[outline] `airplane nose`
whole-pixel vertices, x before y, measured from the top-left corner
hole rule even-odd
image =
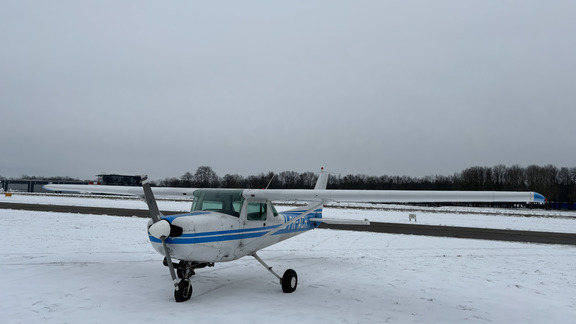
[[[171,224],[166,220],[161,220],[159,221],[154,223],[150,226],[148,230],[150,234],[151,235],[156,238],[160,239],[163,237],[167,237],[170,235],[171,231]]]

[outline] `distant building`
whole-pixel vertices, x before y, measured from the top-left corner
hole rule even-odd
[[[97,175],[99,184],[105,185],[128,186],[141,186],[141,176],[128,175],[110,174],[101,174]]]

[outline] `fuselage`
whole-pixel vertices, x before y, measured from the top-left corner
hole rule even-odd
[[[322,218],[322,212],[321,206],[310,212],[308,207],[302,207],[278,213],[270,201],[252,201],[246,200],[234,190],[208,190],[201,192],[195,193],[194,202],[190,213],[162,217],[173,225],[181,228],[183,233],[179,236],[166,238],[166,243],[172,257],[180,260],[209,263],[235,260],[269,246],[317,227],[318,223],[309,221],[310,218]],[[149,234],[150,241],[157,252],[164,255],[164,251],[160,240]],[[285,224],[307,212],[307,214],[289,225]]]

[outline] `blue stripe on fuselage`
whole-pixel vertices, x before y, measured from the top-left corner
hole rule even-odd
[[[247,239],[260,237],[265,235],[270,231],[282,226],[284,224],[255,228],[250,228],[222,231],[218,231],[195,233],[185,233],[179,237],[166,239],[166,243],[171,244],[193,244],[214,242]],[[306,217],[273,234],[274,235],[302,232],[316,228],[319,224],[308,222],[309,218],[320,218],[322,209],[317,209]],[[278,214],[284,217],[285,223],[307,211],[305,210],[294,210],[283,212]],[[162,218],[171,221],[178,217],[199,215],[196,213],[176,215]],[[148,235],[151,242],[161,243],[160,239]]]
[[[228,235],[237,233],[250,232],[261,231],[273,229],[278,227],[282,225],[276,225],[274,226],[265,227],[257,228],[250,228],[234,230],[222,231],[205,232],[197,233],[185,233],[180,236],[181,237],[186,237],[190,238],[194,237],[211,236],[217,236]]]
[[[191,244],[206,243],[224,241],[237,240],[261,237],[268,233],[272,229],[276,228],[281,225],[262,228],[246,229],[244,234],[240,232],[245,230],[224,231],[218,235],[208,235],[208,233],[219,233],[217,232],[193,233],[183,234],[182,236],[174,238],[167,238],[165,243],[172,244]],[[283,229],[271,235],[277,235],[289,233],[303,232],[314,228],[312,227],[308,228],[294,229]],[[161,243],[161,240],[149,235],[150,242]],[[235,235],[230,233],[235,232]],[[261,232],[254,232],[259,230]]]

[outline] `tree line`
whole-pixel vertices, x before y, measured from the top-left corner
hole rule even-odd
[[[540,166],[534,165],[523,167],[519,165],[506,166],[501,164],[491,167],[473,166],[449,176],[437,175],[420,177],[400,176],[373,176],[361,174],[350,175],[331,174],[328,183],[328,189],[385,190],[476,190],[499,191],[535,191],[541,193],[551,201],[576,202],[576,167],[558,167],[551,165]],[[174,177],[157,181],[153,184],[160,186],[208,188],[255,188],[286,189],[312,189],[318,177],[314,172],[306,172],[284,171],[279,173],[269,172],[252,175],[246,177],[236,174],[227,174],[220,178],[209,166],[200,166],[194,174],[188,172],[178,178]]]

